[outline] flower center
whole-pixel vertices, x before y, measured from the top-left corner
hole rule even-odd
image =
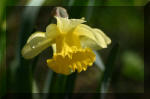
[[[87,48],[83,49],[80,44],[80,41],[78,36],[72,33],[66,33],[68,34],[63,35],[65,34],[60,35],[56,40],[56,53],[54,53],[53,58],[54,59],[49,59],[47,60],[48,66],[56,72],[59,73],[67,75],[71,73],[71,72],[75,72],[76,69],[78,72],[85,71],[87,68],[87,66],[92,66],[92,65],[95,60],[95,55],[92,51],[91,49]]]

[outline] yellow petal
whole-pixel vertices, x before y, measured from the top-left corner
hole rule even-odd
[[[37,33],[33,33],[29,38],[27,41],[27,42],[23,48],[21,54],[22,52],[22,56],[26,59],[30,59],[36,56],[37,55],[52,44],[52,39],[48,39],[45,37],[45,33],[41,32],[35,32]]]
[[[98,49],[105,48],[108,46],[106,45],[110,43],[110,39],[105,35],[104,34],[101,30],[101,33],[99,29],[94,29],[86,25],[82,24],[78,26],[77,29],[73,32],[76,32],[80,37],[81,45],[84,47],[89,47],[93,49]]]
[[[68,32],[73,30],[73,28],[74,30],[76,26],[80,24],[85,22],[83,18],[81,19],[70,19],[66,18],[56,17],[57,21],[57,26],[60,32],[63,33],[68,33]]]
[[[60,34],[56,24],[51,24],[46,27],[46,31],[45,35],[47,38],[51,38],[52,39],[57,37],[55,36],[58,36]]]
[[[94,50],[97,50],[102,48],[99,46],[98,45],[96,42],[91,39],[87,37],[81,36],[80,38],[81,46],[84,48],[90,48]]]
[[[43,32],[36,32],[32,34],[30,34],[32,35],[28,38],[27,43],[30,43],[31,41],[34,42],[32,41],[36,42],[37,40],[45,38],[45,33]]]
[[[104,39],[107,44],[110,44],[111,42],[110,38],[102,31],[99,29],[92,29],[96,32],[93,32],[98,34],[96,35],[100,35],[103,36]]]
[[[55,43],[53,44],[52,45],[53,53],[56,53],[56,43]]]

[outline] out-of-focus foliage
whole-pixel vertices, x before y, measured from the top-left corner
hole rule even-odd
[[[67,5],[74,6],[141,6],[145,5],[148,1],[149,0],[47,0],[44,5],[59,5],[59,4],[67,6]]]
[[[129,51],[127,51],[123,53],[122,58],[123,66],[122,71],[124,75],[131,79],[133,79],[139,81],[144,81],[144,61],[142,57],[140,57],[137,53]]]
[[[6,53],[5,52],[6,48],[5,50],[6,44],[6,36],[5,38],[6,25],[5,20],[3,24],[1,24],[1,25],[0,29],[1,27],[0,34],[1,32],[0,37],[0,95],[5,93],[6,91],[6,69],[5,64],[6,66],[5,60],[6,56],[5,58]]]
[[[6,91],[6,73],[5,60],[6,56],[5,58],[5,52],[6,48],[5,50],[6,46],[6,33],[5,35],[6,27],[6,19],[5,21],[6,17],[5,19],[6,15],[5,16],[6,12],[5,14],[6,6],[7,1],[5,0],[1,0],[0,7],[0,97],[2,93],[2,96]]]

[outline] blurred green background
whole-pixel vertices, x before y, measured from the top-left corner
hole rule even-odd
[[[12,1],[5,0],[1,0],[2,2],[0,8],[0,63],[0,94],[5,96],[5,93],[66,93],[102,93],[100,92],[109,93],[144,93],[144,7],[142,7],[146,4],[147,0],[125,0],[127,1],[119,0],[86,0],[38,0],[40,1],[32,0],[24,0],[20,1],[16,0]],[[48,67],[46,63],[46,59],[51,58],[53,53],[51,48],[46,49],[38,56],[31,60],[26,60],[22,57],[20,52],[27,39],[33,32],[38,31],[45,31],[46,26],[51,23],[52,18],[50,16],[51,10],[57,6],[61,6],[65,8],[68,12],[70,18],[78,18],[85,17],[86,23],[87,24],[92,27],[99,28],[105,32],[112,40],[112,44],[105,49],[99,51],[95,51],[97,58],[96,62],[93,66],[88,68],[87,71],[79,73],[74,73],[68,76],[57,74],[52,71]]]

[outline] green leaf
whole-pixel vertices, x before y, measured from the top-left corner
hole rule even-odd
[[[8,0],[1,0],[0,7],[0,96],[3,96],[6,92],[6,58],[5,60],[6,56],[6,6],[8,2]]]
[[[45,0],[31,0],[27,5],[29,6],[26,6],[22,16],[22,19],[20,31],[18,35],[19,35],[19,39],[17,43],[16,56],[9,69],[8,74],[8,90],[11,90],[11,92],[23,92],[27,93],[32,92],[32,60],[25,60],[21,55],[21,50],[30,34],[32,33],[35,22],[36,19],[41,6]],[[34,3],[35,5],[37,7],[34,7]]]
[[[47,74],[46,80],[44,86],[43,93],[48,93],[50,90],[52,86],[52,82],[53,72],[50,68]]]
[[[104,93],[106,93],[108,90],[109,86],[113,71],[114,66],[115,68],[115,64],[114,64],[116,59],[119,48],[119,45],[117,44],[115,44],[111,50],[109,54],[108,58],[105,65],[106,67],[105,68],[105,72],[104,70],[103,75],[100,81],[100,84],[97,91]],[[105,94],[101,94],[101,98],[103,99]]]
[[[100,55],[99,55],[97,51],[94,51],[95,55],[96,55],[96,59],[95,63],[98,68],[102,71],[106,70],[105,69],[105,67],[102,60]]]
[[[0,27],[1,28],[0,31],[1,35],[0,33],[0,96],[4,95],[6,92],[6,62],[5,64],[6,60],[5,61],[6,55],[5,56],[6,51],[6,39],[5,30]]]

